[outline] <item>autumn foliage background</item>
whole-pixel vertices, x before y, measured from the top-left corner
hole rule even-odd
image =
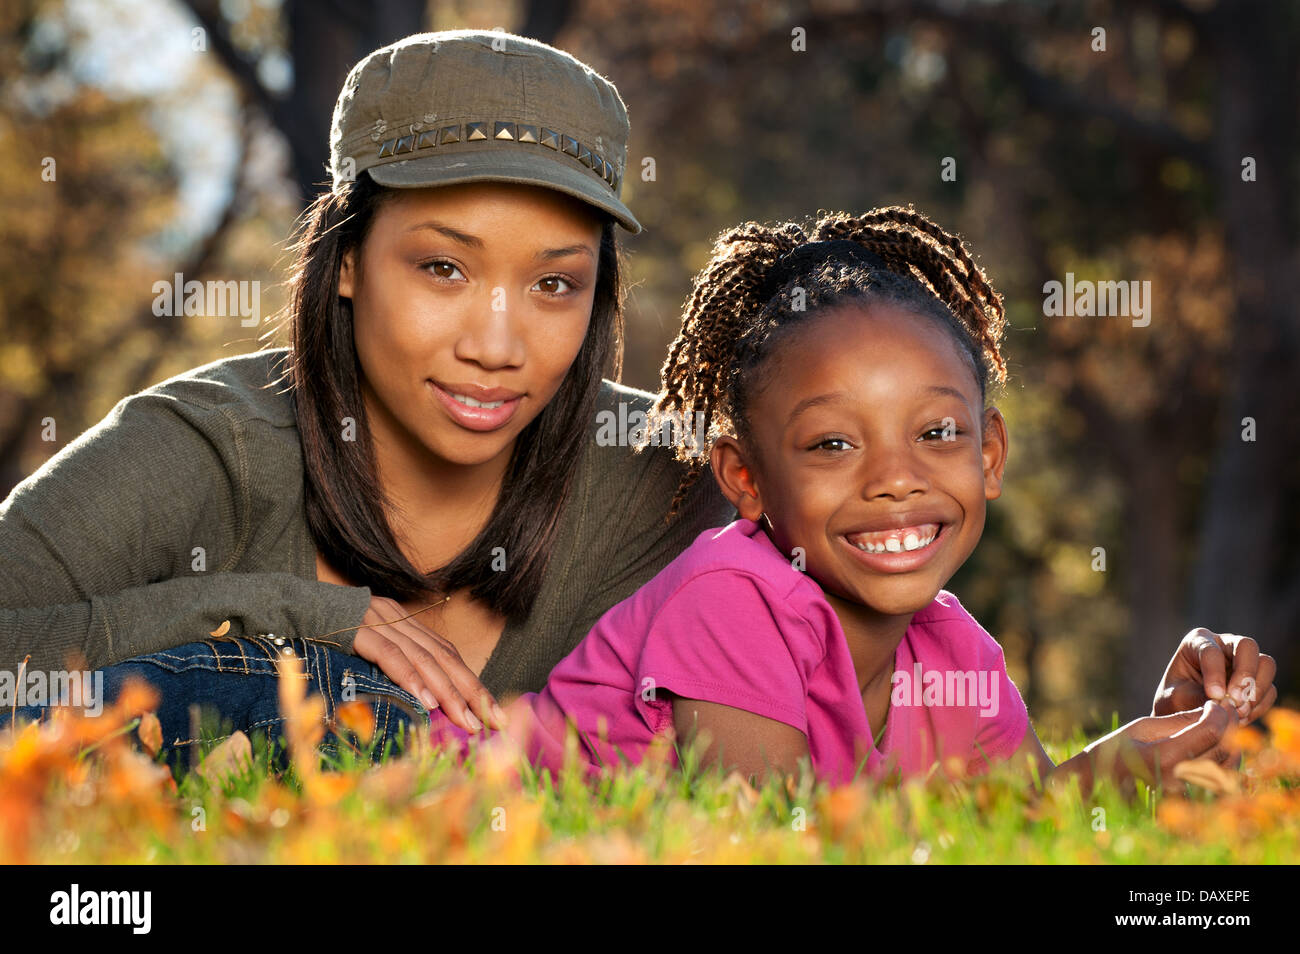
[[[908,202],[964,236],[1008,303],[1011,385],[998,399],[1012,432],[1008,482],[974,557],[949,586],[1000,642],[1041,735],[1061,747],[1147,712],[1165,662],[1191,625],[1252,635],[1278,660],[1281,701],[1294,707],[1300,608],[1300,289],[1296,135],[1300,9],[1263,0],[1155,0],[1040,3],[657,0],[456,3],[439,0],[377,0],[362,7],[294,0],[10,0],[0,17],[0,497],[130,392],[205,362],[262,346],[262,332],[223,317],[156,318],[152,283],[173,278],[261,281],[264,316],[281,306],[292,222],[325,177],[329,114],[348,67],[374,48],[421,29],[507,27],[568,49],[615,82],[629,107],[633,134],[624,197],[648,229],[625,243],[631,278],[625,382],[652,390],[690,282],[714,234],[733,223]],[[121,736],[83,723],[6,738],[0,804],[8,857],[259,858],[388,850],[453,859],[491,850],[476,832],[495,776],[485,769],[483,789],[405,760],[364,772],[207,788],[209,841],[171,838],[192,821],[167,776],[124,744],[142,699],[120,713]],[[949,803],[885,793],[907,836],[839,824],[868,793],[826,795],[807,838],[759,837],[792,803],[701,780],[704,801],[638,800],[685,783],[655,776],[607,795],[629,828],[569,805],[562,785],[506,811],[577,840],[551,844],[511,829],[519,857],[690,856],[696,841],[636,840],[676,811],[714,859],[727,854],[726,828],[753,834],[744,851],[772,857],[877,857],[959,857],[963,842],[919,805],[947,805],[968,820],[1023,806],[1022,795],[991,781]],[[1162,849],[1213,858],[1179,836],[1208,819],[1267,833],[1254,853],[1294,838],[1294,716],[1278,712],[1271,743],[1243,735],[1257,774],[1239,793],[1150,802],[1144,807]],[[1153,282],[1153,320],[1044,317],[1042,285],[1075,278]],[[284,818],[359,827],[315,842]],[[403,825],[447,825],[447,841],[402,842]],[[1086,858],[1118,857],[1083,825],[1077,847]],[[160,833],[137,843],[100,839],[94,826]],[[105,810],[71,821],[86,793]],[[89,732],[101,745],[91,758],[73,755]],[[1020,850],[1014,825],[991,852]],[[940,177],[944,157],[955,160],[955,180]],[[793,29],[804,30],[806,50],[792,50]],[[371,802],[393,808],[378,825]],[[58,178],[41,177],[52,156]]]

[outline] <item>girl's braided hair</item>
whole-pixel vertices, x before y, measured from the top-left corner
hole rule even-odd
[[[750,373],[773,352],[783,333],[816,312],[849,300],[890,302],[935,319],[948,328],[962,352],[970,358],[983,400],[989,385],[1006,381],[1006,367],[999,347],[1006,320],[1001,299],[959,239],[911,208],[887,207],[854,216],[842,212],[822,214],[808,230],[794,221],[772,225],[749,222],[722,233],[715,242],[711,259],[695,279],[682,324],[661,371],[661,393],[644,433],[648,436],[683,422],[701,422],[693,429],[709,439],[723,433],[748,440],[747,408],[758,383]],[[689,462],[667,516],[671,521],[708,460],[701,448],[676,440],[676,458]]]

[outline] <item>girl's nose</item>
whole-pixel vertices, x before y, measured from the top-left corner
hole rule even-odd
[[[861,488],[864,499],[884,497],[902,500],[914,493],[924,493],[929,490],[929,482],[910,448],[893,447],[869,450],[864,459]]]
[[[456,346],[456,355],[459,359],[471,362],[490,370],[506,367],[518,367],[524,362],[525,344],[520,325],[523,310],[511,300],[504,287],[498,286],[489,290],[483,301],[477,302],[467,316]]]

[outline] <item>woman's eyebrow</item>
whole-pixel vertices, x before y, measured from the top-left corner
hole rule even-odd
[[[585,244],[578,244],[568,246],[543,250],[538,252],[533,258],[537,261],[547,261],[575,254],[584,254],[593,259],[596,257],[592,248]]]
[[[480,250],[484,248],[483,239],[434,220],[429,220],[410,227],[407,231],[412,232],[425,229],[435,231],[463,245]],[[541,250],[535,254],[534,261],[547,261],[575,254],[584,254],[594,260],[596,256],[594,251],[588,244],[577,244],[563,247]]]
[[[412,226],[407,232],[412,232],[424,229],[436,231],[461,244],[473,248],[480,249],[484,247],[483,240],[478,237],[433,220],[429,220]]]

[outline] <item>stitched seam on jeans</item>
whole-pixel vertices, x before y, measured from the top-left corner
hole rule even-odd
[[[373,680],[369,680],[365,677],[358,677],[357,689],[363,688],[363,682],[366,682],[365,688],[372,693],[390,696],[395,696],[410,704],[413,708],[424,709],[424,704],[408,692],[395,684],[385,685]]]
[[[284,721],[283,716],[251,724],[245,728],[250,730],[266,726],[278,722]],[[193,744],[205,740],[199,739],[182,740],[177,739],[172,744],[173,746]],[[214,737],[208,741],[216,741],[220,742],[229,739],[234,733],[228,735],[219,737]]]
[[[221,673],[221,657],[214,643],[208,640],[202,640],[203,643],[208,646],[214,658],[217,662],[217,671]]]
[[[185,663],[188,669],[205,669],[210,671],[237,674],[237,670],[223,670],[212,660],[204,660],[190,656],[170,656],[169,658],[175,659]],[[258,675],[266,677],[272,677],[276,675],[275,671],[265,670],[249,670],[241,674],[250,675]],[[164,655],[156,653],[149,655],[154,656]]]
[[[329,667],[329,656],[319,646],[315,648],[317,655],[319,672],[320,661],[323,656],[324,661],[325,677],[323,683],[329,695],[330,705],[330,711],[337,712],[337,703],[334,699],[332,691],[332,677]]]

